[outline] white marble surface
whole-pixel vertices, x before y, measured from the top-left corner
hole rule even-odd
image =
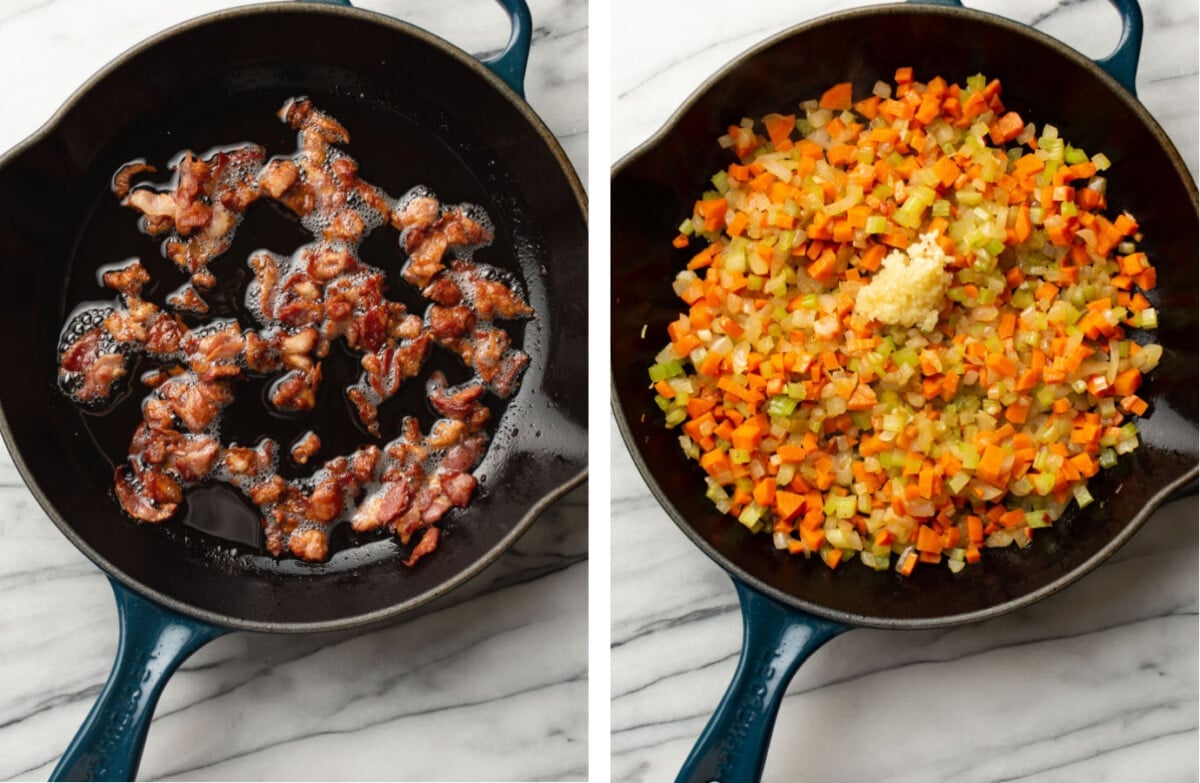
[[[151,729],[140,775],[144,779],[581,780],[587,776],[587,490],[583,486],[553,506],[500,562],[413,620],[355,632],[300,636],[278,636],[237,633],[219,639],[188,660],[167,686]],[[116,646],[116,615],[106,579],[49,523],[4,453],[0,453],[0,729],[0,778],[45,779],[92,704],[108,672]],[[5,0],[0,5],[0,151],[9,148],[39,127],[80,83],[122,50],[172,24],[232,4],[229,0],[90,2],[83,0]],[[571,0],[533,0],[534,40],[527,82],[528,100],[557,136],[582,175],[586,161],[587,8]],[[362,5],[407,19],[476,54],[499,49],[508,38],[507,21],[493,0],[461,0],[447,4],[405,0],[373,0]]]
[[[1197,781],[1197,503],[1194,497],[1160,509],[1126,547],[1094,573],[1058,595],[1018,613],[976,625],[924,632],[851,631],[826,644],[801,668],[784,699],[766,766],[765,781],[866,781]],[[735,665],[741,634],[737,599],[727,576],[681,534],[648,493],[612,424],[612,779],[645,782],[671,780],[724,691]],[[694,88],[727,61],[758,41],[807,18],[865,2],[765,0],[731,13],[724,2],[648,3],[619,0],[613,4],[612,150],[615,161],[655,131]],[[1137,87],[1140,97],[1177,145],[1195,177],[1197,166],[1197,5],[1190,0],[1145,0],[1146,33]],[[1104,0],[980,0],[969,5],[1030,23],[1094,57],[1105,55],[1119,36],[1116,15]]]

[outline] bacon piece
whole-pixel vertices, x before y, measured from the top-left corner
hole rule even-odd
[[[314,108],[312,102],[306,98],[288,100],[278,114],[289,126],[306,134],[313,134],[323,141],[329,143],[349,143],[350,137],[345,128],[333,118]]]
[[[459,286],[452,277],[444,273],[435,276],[422,292],[422,295],[440,305],[449,307],[459,304],[462,300],[462,292]]]
[[[110,394],[114,382],[126,374],[125,355],[117,353],[100,354],[84,372],[84,383],[76,395],[83,400],[106,399]]]
[[[272,404],[278,409],[298,412],[314,410],[316,403],[316,392],[319,387],[322,374],[320,362],[307,372],[292,370],[282,376],[272,388],[271,397]]]
[[[221,456],[221,447],[214,437],[185,438],[181,446],[174,447],[170,452],[166,462],[169,468],[174,469],[184,481],[192,483],[198,482],[208,475]]]
[[[436,528],[431,528],[426,530],[421,539],[411,552],[408,558],[403,561],[404,565],[411,568],[424,556],[429,554],[436,549],[440,539],[440,531]]]
[[[138,296],[146,283],[150,281],[150,276],[139,260],[135,259],[125,266],[105,272],[102,279],[105,286],[127,296]]]
[[[434,305],[429,308],[428,317],[429,325],[434,337],[441,341],[450,340],[461,337],[469,333],[475,327],[475,317],[470,308],[461,305],[450,307]]]
[[[443,495],[455,506],[462,508],[467,506],[478,482],[472,474],[460,472],[447,472],[441,476],[440,484]]]
[[[323,523],[328,523],[340,515],[343,509],[343,493],[335,478],[331,476],[318,484],[309,500],[307,514],[311,519]]]
[[[138,520],[151,523],[160,523],[171,517],[178,508],[178,502],[156,502],[136,486],[131,478],[134,471],[127,463],[117,467],[114,473],[114,486],[119,502],[127,514]],[[147,472],[138,477],[138,483],[142,484]],[[169,477],[162,477],[169,481]]]
[[[145,216],[144,227],[146,231],[152,235],[160,234],[174,227],[178,207],[174,196],[169,193],[159,193],[147,188],[138,188],[128,193],[121,203],[140,212]]]
[[[424,229],[433,225],[439,217],[441,207],[439,202],[434,198],[426,196],[417,196],[407,200],[403,208],[393,215],[393,221],[398,229]]]
[[[308,460],[318,452],[321,446],[320,438],[313,431],[308,431],[293,445],[290,451],[293,460],[300,464],[306,464]]]
[[[259,176],[259,183],[263,192],[274,199],[278,199],[296,184],[299,179],[300,173],[296,163],[289,159],[278,159],[270,162],[263,168]]]
[[[507,286],[497,281],[477,278],[473,283],[475,294],[474,304],[476,313],[485,320],[491,320],[496,317],[507,319],[529,316],[534,311],[520,297]]]
[[[445,236],[440,233],[434,232],[425,234],[419,240],[406,246],[410,257],[402,272],[403,278],[414,286],[421,288],[425,287],[435,275],[444,268],[442,260],[448,246]]]
[[[221,409],[220,397],[214,394],[213,388],[216,384],[203,382],[193,377],[180,376],[164,383],[155,393],[170,404],[173,412],[190,432],[199,433],[206,429],[212,422]]]
[[[130,191],[132,177],[142,173],[156,173],[156,167],[143,161],[134,161],[121,167],[113,177],[111,187],[113,192],[118,199],[124,199]]]
[[[372,435],[379,436],[378,413],[376,405],[368,399],[365,393],[360,388],[352,387],[347,392],[347,397],[353,406],[359,419]]]
[[[317,528],[308,528],[303,530],[293,532],[288,539],[288,547],[292,554],[302,559],[313,562],[324,561],[328,555],[328,538],[325,532]]]
[[[191,313],[204,314],[208,312],[209,306],[201,297],[193,284],[188,283],[170,295],[166,302],[178,310]]]
[[[448,390],[446,386],[446,377],[438,370],[431,375],[426,388],[426,395],[430,403],[440,414],[462,421],[468,420],[479,405],[479,401],[486,389],[480,384],[470,384],[453,391]]]

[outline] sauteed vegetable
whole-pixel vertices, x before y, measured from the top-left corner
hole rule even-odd
[[[737,160],[718,172],[673,241],[680,250],[702,241],[673,284],[685,305],[649,375],[667,426],[680,428],[681,448],[705,470],[709,499],[752,531],[770,533],[777,549],[821,558],[831,569],[847,558],[909,576],[918,562],[945,562],[953,572],[981,560],[987,547],[1025,546],[1074,502],[1083,507],[1092,502],[1086,481],[1139,445],[1133,417],[1146,415],[1150,405],[1137,394],[1144,374],[1156,367],[1163,349],[1147,339],[1158,317],[1146,294],[1157,284],[1134,215],[1106,215],[1106,157],[1073,147],[1049,124],[1038,128],[1003,105],[1001,83],[978,74],[954,85],[939,76],[918,83],[908,67],[855,102],[850,82],[836,85],[792,114],[745,119],[718,140]]]

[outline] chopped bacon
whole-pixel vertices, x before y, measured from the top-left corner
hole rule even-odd
[[[293,459],[300,464],[306,464],[310,458],[316,454],[321,448],[321,443],[320,439],[315,432],[308,431],[293,445],[290,452]]]
[[[295,162],[289,159],[280,159],[269,162],[263,169],[259,176],[259,182],[263,192],[277,200],[299,180],[299,170]]]
[[[441,414],[456,419],[465,421],[474,413],[485,390],[483,386],[478,384],[470,384],[451,392],[446,389],[446,377],[440,371],[432,374],[427,385],[427,398],[432,406]]]
[[[427,529],[418,543],[412,550],[409,556],[402,563],[407,567],[413,567],[422,557],[431,553],[437,548],[440,538],[440,530],[436,527]]]
[[[204,314],[208,312],[208,305],[201,297],[194,286],[188,283],[168,297],[167,303],[178,310],[191,313]]]
[[[295,555],[304,560],[317,562],[325,560],[328,555],[328,538],[325,532],[317,528],[309,528],[293,532],[288,539],[288,549]]]
[[[166,461],[168,466],[174,469],[184,481],[196,483],[206,477],[220,458],[221,447],[214,437],[187,438],[182,445],[173,449]]]
[[[355,530],[390,528],[405,545],[420,536],[405,563],[410,566],[437,547],[441,531],[435,526],[451,508],[467,506],[478,484],[471,472],[482,458],[490,410],[483,401],[488,388],[507,397],[529,357],[512,348],[509,335],[486,322],[530,316],[529,304],[491,268],[465,259],[493,238],[468,205],[444,206],[432,195],[414,189],[396,210],[387,194],[361,177],[356,162],[335,146],[349,142],[347,130],[304,98],[286,103],[279,116],[299,132],[296,154],[264,163],[264,149],[250,144],[201,157],[187,151],[178,159],[172,184],[133,187],[133,177],[155,169],[139,161],[124,166],[113,177],[113,189],[124,205],[141,213],[143,229],[152,234],[171,231],[162,252],[191,278],[166,300],[174,310],[204,315],[209,309],[202,295],[218,285],[207,263],[230,247],[242,213],[260,197],[272,199],[300,215],[316,240],[285,261],[263,250],[249,259],[255,276],[246,295],[264,328],[260,333],[230,320],[192,329],[176,314],[140,297],[150,278],[136,258],[104,273],[104,283],[120,295],[113,307],[95,308],[76,323],[87,329],[60,356],[60,383],[80,400],[107,398],[132,357],[143,355],[160,365],[141,374],[150,392],[142,404],[142,420],[131,439],[128,460],[113,476],[121,506],[134,518],[159,523],[176,512],[185,488],[213,478],[238,486],[261,511],[267,552],[323,561],[330,554],[327,526],[348,515]],[[435,341],[457,353],[476,378],[449,389],[444,374],[433,372],[425,391],[430,404],[441,416],[424,435],[415,416],[405,417],[397,438],[328,460],[309,480],[286,481],[275,470],[278,445],[267,438],[256,447],[222,446],[215,431],[221,413],[233,400],[234,381],[276,373],[268,395],[276,409],[295,411],[313,410],[331,342],[340,337],[359,358],[365,375],[346,394],[365,427],[379,437],[379,404],[397,394],[405,381],[419,374]],[[433,304],[423,317],[385,296],[386,274],[360,261],[355,246],[380,221],[401,229],[401,246],[408,259],[401,272]],[[310,431],[293,443],[290,454],[297,464],[308,464],[321,449],[320,439]],[[351,516],[347,507],[366,494]]]
[[[121,167],[114,176],[112,182],[112,191],[118,199],[124,199],[130,191],[132,178],[138,174],[147,173],[156,173],[156,167],[143,161],[134,161]]]
[[[440,214],[441,206],[436,199],[426,196],[418,196],[408,200],[400,211],[393,218],[397,228],[404,229],[424,229],[432,226]]]
[[[148,273],[138,260],[134,258],[132,262],[122,267],[105,272],[102,279],[105,286],[127,296],[138,296],[146,283],[150,281],[150,277]]]
[[[277,409],[298,412],[314,410],[316,403],[316,392],[319,387],[321,378],[321,366],[318,362],[307,372],[292,370],[282,376],[272,389],[271,402]]]
[[[447,472],[441,476],[440,482],[443,495],[454,505],[460,508],[467,506],[478,482],[472,474],[460,472]]]
[[[532,315],[533,310],[507,286],[497,281],[484,279],[478,279],[473,282],[475,293],[474,303],[476,313],[485,320],[491,320],[496,317],[510,319]]]
[[[323,523],[328,523],[340,515],[343,509],[343,494],[335,478],[330,477],[318,484],[308,502],[308,515],[311,519]]]
[[[204,431],[213,421],[221,408],[219,399],[213,395],[208,387],[213,387],[218,384],[202,382],[193,377],[189,378],[181,376],[170,380],[163,384],[156,390],[156,394],[170,404],[173,412],[190,432],[197,433]]]
[[[126,374],[125,355],[118,353],[105,353],[98,356],[84,372],[84,383],[77,393],[78,398],[85,400],[105,399],[109,396],[114,382]]]
[[[429,308],[428,317],[430,328],[434,336],[439,340],[448,340],[462,337],[470,332],[475,326],[475,316],[469,308],[461,305],[450,307],[434,305]]]
[[[457,305],[462,301],[462,292],[459,286],[452,277],[444,273],[436,275],[421,293],[424,297],[436,303],[447,307]]]
[[[144,486],[138,487],[131,476],[133,471],[128,464],[117,467],[114,473],[114,486],[119,502],[127,514],[134,518],[145,522],[160,523],[173,516],[178,506],[178,502],[155,502],[149,495]],[[147,475],[143,473],[139,479]],[[137,484],[144,483],[139,480]]]

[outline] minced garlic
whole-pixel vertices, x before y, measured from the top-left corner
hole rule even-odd
[[[949,258],[936,241],[937,235],[932,232],[920,236],[919,241],[910,246],[907,251],[894,250],[883,259],[881,268],[868,283],[859,290],[854,310],[856,314],[888,325],[917,326],[927,333],[935,328],[946,290],[953,276],[943,270]]]

